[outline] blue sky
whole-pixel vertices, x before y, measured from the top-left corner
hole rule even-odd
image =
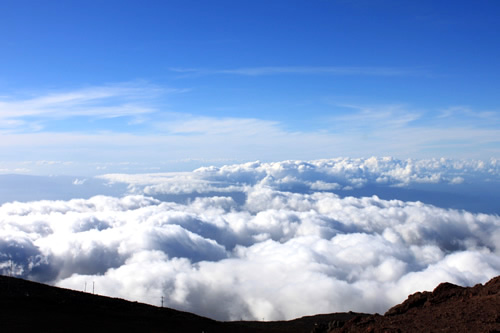
[[[211,1],[1,1],[0,13],[0,173],[95,174],[105,172],[147,172],[191,169],[200,165],[219,164],[257,160],[312,159],[342,156],[354,157],[387,156],[418,158],[438,157],[487,159],[500,157],[499,65],[500,47],[498,41],[500,2],[494,1]]]

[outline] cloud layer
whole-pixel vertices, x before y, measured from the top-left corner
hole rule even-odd
[[[337,188],[360,188],[370,182],[380,182],[401,187],[423,182],[467,183],[473,175],[498,180],[499,174],[494,160],[487,163],[442,161],[401,161],[389,159],[360,160],[339,159],[304,162],[258,163],[199,169],[190,174],[108,175],[104,178],[129,182],[131,193],[121,198],[106,196],[60,201],[10,202],[0,206],[0,268],[1,272],[81,290],[94,281],[97,293],[160,305],[161,296],[165,296],[165,305],[222,320],[251,319],[267,320],[288,319],[309,314],[343,311],[383,312],[415,291],[433,289],[439,282],[446,281],[467,285],[483,282],[500,273],[500,217],[496,215],[441,208],[420,202],[382,199],[376,196],[356,197],[331,193]]]
[[[123,174],[108,174],[99,177],[116,184],[128,184],[132,193],[143,193],[163,199],[176,200],[189,198],[192,193],[211,195],[229,195],[240,201],[242,196],[234,197],[239,193],[245,195],[246,188],[259,184],[276,190],[302,193],[323,192],[333,192],[343,196],[367,196],[376,195],[384,199],[403,199],[407,201],[421,201],[443,207],[463,209],[479,212],[500,213],[496,203],[500,198],[500,192],[497,185],[500,181],[500,164],[496,158],[488,161],[472,160],[430,159],[422,160],[411,159],[401,160],[390,157],[372,158],[341,158],[304,161],[295,160],[271,163],[255,162],[214,167],[204,167],[188,173]]]

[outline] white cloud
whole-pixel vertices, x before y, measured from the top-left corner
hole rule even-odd
[[[210,117],[190,117],[175,121],[170,121],[167,123],[161,124],[157,124],[158,127],[171,133],[177,135],[190,135],[194,134],[213,135],[217,136],[221,135],[242,136],[265,135],[274,132],[278,127],[278,122],[265,121],[257,119],[252,119],[244,118],[240,119],[236,118],[226,118],[218,119]],[[241,132],[243,130],[246,132]]]
[[[467,181],[474,182],[480,179],[491,179],[500,180],[500,165],[497,160],[492,158],[488,161],[474,160],[430,159],[411,159],[401,160],[390,157],[372,158],[340,158],[305,161],[290,160],[290,161],[266,163],[262,162],[253,162],[241,164],[227,165],[220,167],[204,167],[197,169],[193,172],[174,173],[138,174],[133,175],[121,174],[106,174],[98,177],[114,182],[121,182],[136,186],[142,186],[147,194],[162,193],[187,193],[195,191],[202,192],[215,191],[228,192],[259,184],[268,186],[275,189],[292,190],[296,187],[300,187],[304,190],[336,190],[347,186],[354,187],[362,187],[369,184],[374,185],[406,186],[413,184],[461,184]]]
[[[2,120],[0,127],[6,134],[18,132],[24,133],[43,131],[47,120],[58,121],[73,117],[108,118],[113,118],[126,116],[132,118],[129,123],[139,123],[144,121],[144,115],[158,111],[155,101],[161,95],[184,92],[187,90],[162,88],[143,82],[124,83],[95,86],[69,91],[58,91],[35,96],[3,98],[0,102],[0,120]]]
[[[498,215],[476,214],[462,210],[445,209],[423,203],[381,199],[377,197],[341,197],[329,192],[317,192],[317,187],[331,189],[324,184],[354,185],[376,183],[382,178],[386,184],[403,186],[424,182],[454,183],[455,176],[464,178],[463,186],[473,175],[498,179],[496,162],[434,160],[420,161],[402,161],[391,159],[336,159],[304,162],[256,163],[199,169],[192,173],[135,175],[106,175],[105,179],[129,182],[136,194],[118,198],[103,196],[65,201],[10,202],[0,206],[0,269],[7,273],[13,261],[16,275],[81,290],[94,280],[97,293],[146,302],[158,305],[161,296],[165,297],[165,305],[219,319],[287,319],[309,314],[345,311],[383,312],[415,291],[434,288],[441,281],[471,285],[485,281],[500,273],[500,219]],[[186,195],[186,200],[174,201],[160,195],[155,200],[143,193]]]
[[[73,181],[73,185],[81,185],[86,184],[84,183],[88,180],[86,179],[80,179],[77,178]]]
[[[150,94],[152,90],[147,90],[138,86],[127,84],[95,87],[73,91],[54,93],[44,96],[21,100],[9,100],[0,102],[0,118],[8,119],[12,122],[16,122],[18,118],[29,116],[52,117],[65,117],[78,115],[111,117],[148,112],[153,110],[131,104],[135,100],[141,99]],[[121,101],[120,105],[115,104],[118,97]],[[157,94],[160,90],[156,88]]]
[[[339,104],[333,103],[334,106],[349,110],[349,112],[345,114],[334,116],[330,118],[331,125],[338,130],[345,131],[346,127],[350,131],[361,131],[382,129],[386,130],[404,127],[417,120],[423,117],[422,111],[412,110],[405,105],[394,104],[390,105],[368,106],[364,106],[352,104]]]

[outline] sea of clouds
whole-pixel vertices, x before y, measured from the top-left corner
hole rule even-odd
[[[312,314],[344,311],[383,312],[415,291],[432,289],[444,281],[465,285],[483,283],[500,273],[500,219],[498,212],[500,161],[428,160],[401,160],[390,158],[351,159],[339,158],[311,161],[258,162],[198,169],[192,172],[129,175],[125,174],[110,174],[87,180],[75,179],[70,186],[78,187],[99,180],[111,187],[115,185],[127,186],[122,195],[99,195],[63,200],[10,201],[0,205],[0,269],[2,273],[70,288],[90,292],[93,284],[96,293],[159,305],[163,295],[164,305],[221,320],[257,319],[272,320],[289,319]]]

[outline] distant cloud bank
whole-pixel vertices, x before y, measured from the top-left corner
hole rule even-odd
[[[170,183],[177,184],[189,184],[193,186],[204,186],[208,183],[217,184],[227,184],[241,186],[263,184],[278,188],[296,185],[305,186],[310,189],[320,189],[323,185],[328,189],[349,188],[358,188],[370,184],[397,186],[403,186],[421,183],[431,183],[460,184],[467,179],[471,181],[480,180],[500,180],[500,161],[492,158],[488,161],[476,160],[430,159],[413,159],[401,160],[390,157],[372,158],[339,158],[308,161],[289,161],[270,163],[254,162],[216,167],[206,167],[200,168],[191,173],[164,173],[131,175],[123,174],[108,174],[100,177],[115,182],[122,182],[134,185],[149,185],[154,187],[147,187],[146,191],[169,191],[167,187]],[[186,191],[203,190],[202,188],[191,188]]]
[[[165,305],[222,320],[257,319],[275,320],[292,318],[310,314],[343,311],[383,312],[412,292],[431,289],[443,281],[467,285],[484,282],[500,273],[500,219],[498,215],[444,207],[419,201],[408,201],[363,194],[362,189],[375,187],[383,194],[398,194],[387,189],[414,191],[424,197],[445,189],[455,188],[465,193],[476,184],[499,184],[500,166],[497,161],[401,160],[391,158],[339,159],[244,164],[201,168],[192,172],[135,175],[113,174],[101,176],[103,180],[128,184],[128,193],[120,198],[100,195],[85,199],[9,202],[0,206],[0,270],[4,273],[80,290],[94,281],[97,293],[160,305],[161,296],[165,296]],[[78,179],[71,186],[85,186],[85,181]]]

